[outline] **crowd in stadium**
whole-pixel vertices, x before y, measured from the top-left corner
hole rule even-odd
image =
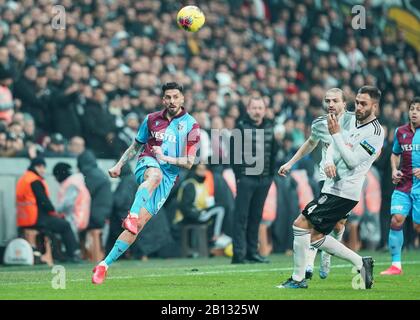
[[[383,228],[389,224],[389,204],[392,188],[389,164],[394,128],[408,121],[408,102],[420,92],[420,54],[405,41],[403,33],[389,34],[382,28],[387,21],[381,8],[370,7],[366,1],[367,14],[366,29],[354,30],[351,25],[352,14],[342,1],[288,0],[263,0],[195,1],[206,14],[206,25],[194,35],[178,30],[173,15],[179,8],[179,1],[136,1],[64,0],[59,3],[66,8],[66,29],[54,30],[51,26],[51,3],[46,0],[24,0],[19,2],[0,0],[0,157],[77,157],[86,149],[91,149],[97,158],[117,159],[135,137],[139,125],[147,114],[160,109],[161,85],[172,80],[184,84],[185,107],[198,121],[202,130],[201,156],[205,158],[224,147],[217,145],[217,151],[208,133],[212,129],[233,129],[240,118],[244,116],[246,103],[253,91],[262,94],[268,106],[267,117],[275,121],[275,135],[279,148],[276,160],[279,166],[287,161],[308,136],[313,119],[324,113],[322,100],[326,89],[339,86],[344,92],[351,110],[356,90],[364,85],[375,85],[383,92],[379,120],[387,132],[384,150],[375,166],[381,183]],[[316,179],[317,155],[299,163],[297,168],[306,169],[310,180]],[[384,228],[380,246],[386,246],[387,232]]]

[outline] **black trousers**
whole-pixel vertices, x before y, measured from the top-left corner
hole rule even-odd
[[[234,223],[233,242],[233,247],[234,259],[242,260],[247,256],[251,256],[257,253],[258,245],[258,235],[259,227],[262,217],[263,208],[273,177],[263,177],[241,176],[237,181],[237,195],[235,201]]]
[[[48,215],[40,215],[38,219],[36,227],[54,233],[59,234],[66,249],[66,255],[69,257],[73,257],[75,252],[78,248],[78,243],[71,228],[70,223],[63,219],[55,217]]]

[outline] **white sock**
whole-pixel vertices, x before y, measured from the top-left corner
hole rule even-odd
[[[342,240],[345,229],[345,227],[344,227],[337,233],[335,230],[331,231],[329,235],[336,239],[337,241],[341,242]],[[326,252],[323,251],[321,256],[323,260],[324,261],[328,261],[324,259],[330,259],[331,257],[331,255]]]
[[[314,265],[314,260],[315,260],[318,249],[312,246],[310,246],[310,247],[307,254],[307,267],[312,269],[313,271]]]
[[[392,262],[392,265],[398,267],[400,269],[402,269],[401,261],[397,262],[399,261],[395,262]]]
[[[104,260],[100,262],[99,265],[101,266],[105,266],[106,269],[108,269],[108,266]]]
[[[353,251],[348,248],[343,244],[338,241],[329,235],[326,236],[326,237],[312,243],[312,245],[332,255],[348,261],[357,267],[358,270],[361,270],[362,266],[363,266],[362,257]]]
[[[294,269],[292,277],[295,281],[302,281],[304,278],[307,265],[307,258],[309,250],[310,244],[310,240],[311,236],[310,234],[310,230],[304,229],[294,226],[293,225],[294,239],[293,243],[294,257]]]

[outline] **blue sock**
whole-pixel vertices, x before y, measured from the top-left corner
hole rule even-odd
[[[114,246],[108,255],[104,260],[107,265],[108,266],[109,266],[114,262],[128,249],[130,245],[126,242],[121,240],[117,240],[114,245]]]
[[[390,229],[389,236],[389,244],[388,244],[390,249],[392,258],[392,262],[401,262],[401,253],[404,240],[403,230],[398,230]]]
[[[142,187],[140,188],[139,188],[135,196],[135,199],[130,210],[130,212],[132,212],[138,214],[139,214],[141,208],[144,207],[145,203],[149,200],[150,196],[149,192],[146,188]]]

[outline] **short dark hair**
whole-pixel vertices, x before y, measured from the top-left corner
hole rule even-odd
[[[420,96],[417,96],[415,97],[410,101],[409,106],[410,107],[415,104],[420,103]]]
[[[375,100],[379,102],[381,98],[382,93],[381,92],[377,87],[373,86],[367,86],[369,85],[361,87],[358,91],[358,94],[367,94],[371,97],[370,98]]]
[[[165,83],[162,87],[162,95],[164,95],[167,90],[171,90],[176,89],[180,91],[182,94],[183,90],[183,86],[175,82],[167,82],[169,83]]]

